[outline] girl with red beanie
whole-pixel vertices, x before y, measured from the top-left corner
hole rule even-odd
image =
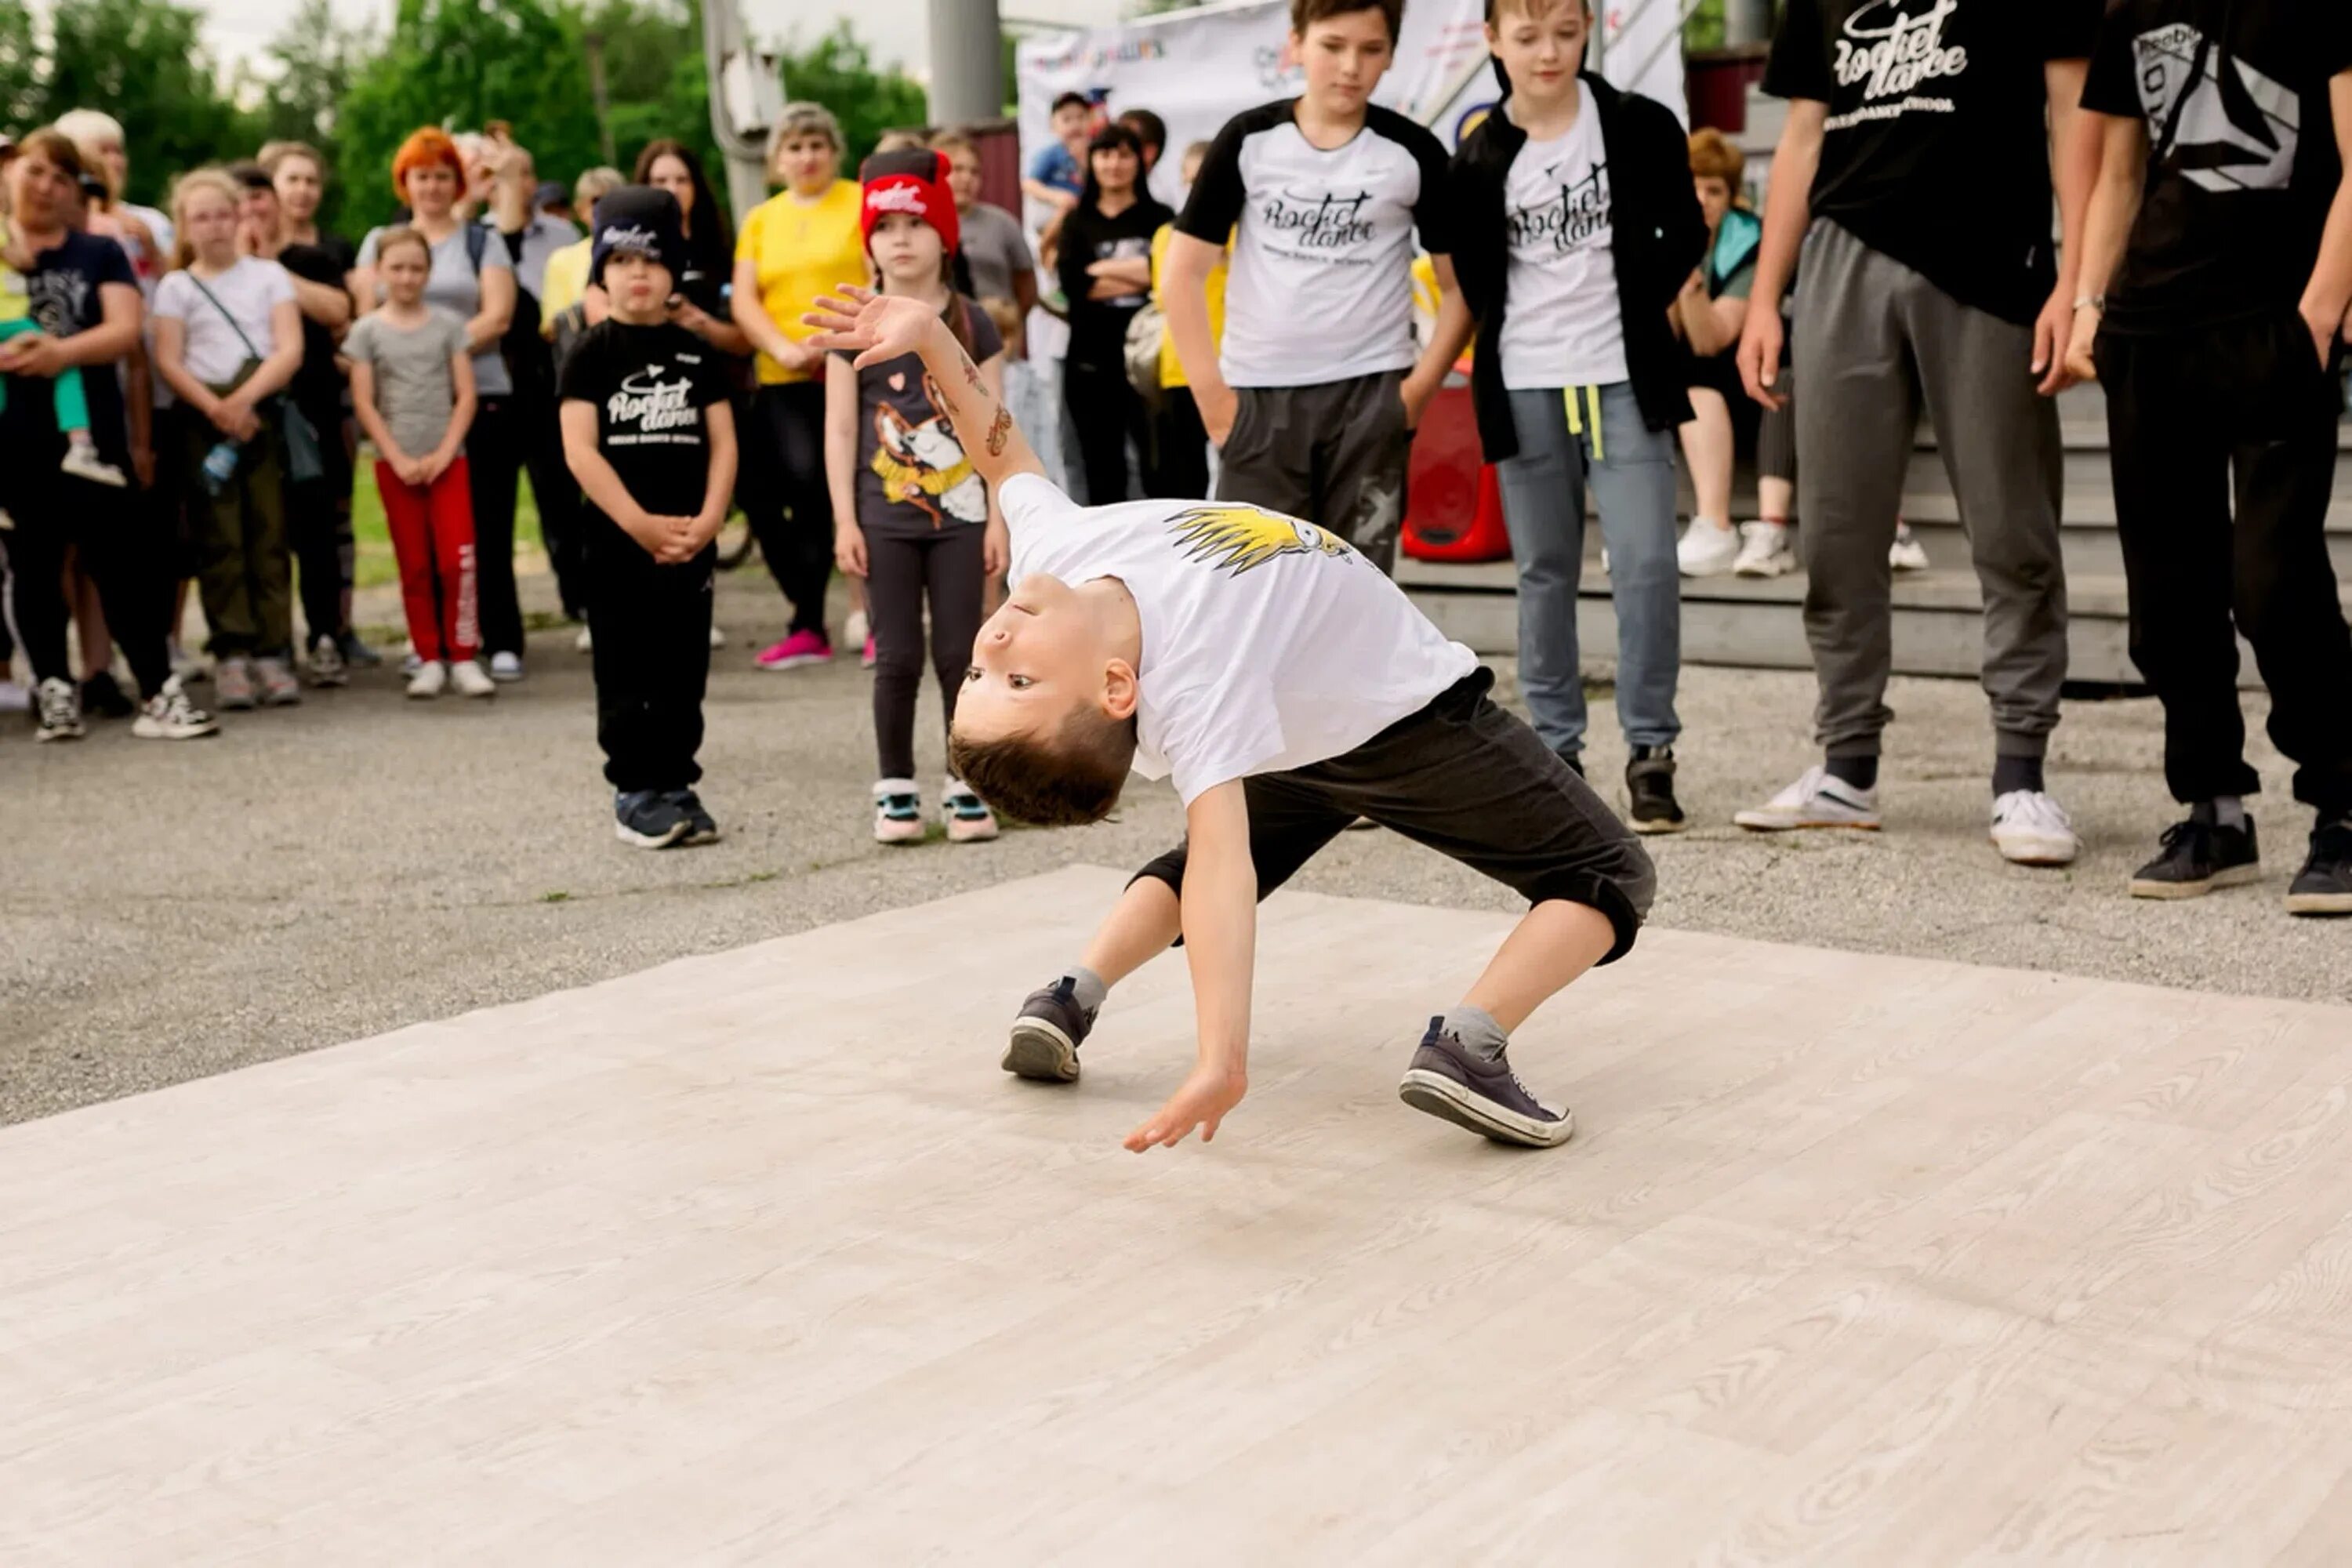
[[[825,365],[826,466],[835,525],[835,560],[845,573],[865,580],[876,649],[873,704],[881,775],[874,789],[876,838],[884,843],[919,843],[927,835],[913,754],[915,710],[923,666],[926,603],[929,615],[931,660],[950,721],[983,615],[984,584],[1006,570],[1009,536],[994,499],[966,458],[963,442],[990,433],[957,431],[930,393],[920,359],[911,354],[860,371],[837,353]],[[1003,343],[994,324],[971,299],[957,290],[959,221],[944,156],[928,148],[869,157],[863,168],[862,234],[883,292],[916,298],[938,310],[992,393],[1002,395]],[[998,825],[976,795],[950,775],[940,804],[946,836],[957,843],[994,838]]]

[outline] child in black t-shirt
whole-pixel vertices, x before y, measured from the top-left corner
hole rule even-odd
[[[625,842],[647,849],[714,841],[719,829],[694,793],[709,662],[716,535],[725,517],[737,470],[737,447],[723,363],[697,336],[667,320],[676,262],[684,255],[680,210],[671,194],[635,184],[609,193],[595,208],[590,278],[611,300],[611,316],[584,333],[563,367],[559,393],[565,457],[586,498],[585,550],[600,743],[607,757],[605,775],[615,790],[616,835]]]

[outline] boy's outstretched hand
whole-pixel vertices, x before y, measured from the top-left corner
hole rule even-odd
[[[862,369],[919,351],[929,331],[941,321],[936,310],[912,297],[883,295],[865,288],[843,283],[836,286],[836,296],[821,296],[803,320],[804,324],[820,329],[805,342],[820,351],[856,353],[855,368]]]
[[[1196,1068],[1182,1085],[1157,1113],[1132,1131],[1123,1142],[1128,1151],[1140,1152],[1153,1146],[1172,1147],[1199,1127],[1203,1143],[1213,1140],[1223,1119],[1244,1097],[1247,1088],[1245,1075],[1240,1071],[1202,1065]]]

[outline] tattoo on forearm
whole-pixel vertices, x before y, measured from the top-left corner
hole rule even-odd
[[[1008,411],[1000,404],[985,437],[986,449],[991,457],[1002,457],[1008,442],[1013,423]]]
[[[961,355],[963,376],[967,385],[975,392],[984,391],[984,384],[977,367],[969,355]]]

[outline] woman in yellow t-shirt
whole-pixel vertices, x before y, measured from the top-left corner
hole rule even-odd
[[[845,146],[839,125],[830,111],[812,102],[786,105],[771,137],[770,174],[784,190],[747,215],[738,237],[731,296],[733,319],[755,346],[757,385],[743,449],[746,466],[743,500],[764,559],[793,611],[788,634],[756,657],[761,668],[780,669],[830,662],[833,646],[824,622],[825,592],[832,571],[834,528],[825,469],[824,354],[803,344],[814,330],[802,323],[814,299],[841,283],[870,280],[860,223],[861,187],[838,174]]]
[[[1200,499],[1207,497],[1209,483],[1208,440],[1170,331],[1163,324],[1159,349],[1160,402],[1152,422],[1152,458],[1145,477],[1147,493],[1154,499]],[[1213,342],[1222,343],[1228,266],[1222,258],[1206,279],[1206,297]],[[1150,252],[1152,304],[1162,309],[1161,277],[1173,225],[1164,225],[1154,236]],[[1206,142],[1194,142],[1184,153],[1181,172],[1184,189],[1189,192],[1212,145]]]

